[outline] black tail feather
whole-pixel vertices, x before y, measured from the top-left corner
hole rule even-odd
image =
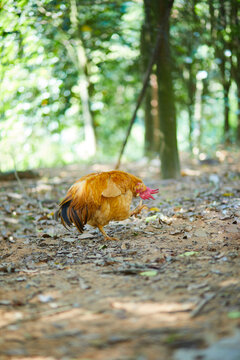
[[[86,205],[85,219],[85,225],[87,223],[88,219],[88,208]]]
[[[71,226],[71,222],[68,216],[67,211],[69,206],[71,202],[71,200],[68,201],[62,205],[61,206],[60,211],[59,209],[60,216],[63,221],[67,226]]]
[[[71,205],[71,200],[69,200],[64,203],[60,204],[60,208],[58,211],[58,217],[59,215],[62,223],[67,229],[73,224],[76,226],[81,234],[84,230],[84,226],[87,222],[88,216],[88,212],[87,208],[82,211],[79,209],[77,212],[73,207],[69,206]]]
[[[78,214],[74,208],[72,208],[71,211],[71,216],[72,220],[79,231],[81,234],[84,230],[84,225]]]

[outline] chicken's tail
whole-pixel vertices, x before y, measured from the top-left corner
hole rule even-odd
[[[59,208],[55,215],[55,219],[56,218],[60,217],[61,222],[65,228],[67,228],[68,229],[73,223],[77,228],[78,230],[81,234],[84,230],[84,226],[87,222],[88,218],[88,211],[87,206],[86,206],[82,208],[77,208],[71,203],[73,202],[71,198],[66,198],[60,203]]]

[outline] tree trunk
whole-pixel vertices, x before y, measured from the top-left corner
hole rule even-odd
[[[153,130],[154,128],[153,135],[153,142],[154,144],[153,149],[156,154],[158,154],[160,149],[160,134],[159,119],[159,115],[158,96],[158,89],[157,76],[153,73],[150,78],[151,92],[152,92],[151,101],[151,110],[153,121]]]
[[[189,73],[188,79],[186,82],[187,86],[188,96],[188,104],[187,109],[188,113],[189,131],[188,135],[190,152],[193,153],[193,140],[194,120],[194,106],[196,91],[196,78],[193,73],[192,64],[189,64],[188,69],[188,75]]]
[[[232,70],[233,77],[237,87],[237,119],[236,138],[236,142],[240,147],[240,39],[239,35],[240,31],[240,22],[239,18],[240,8],[240,4],[238,0],[232,0],[231,3],[231,23],[232,45],[232,52],[234,56],[235,54],[235,61],[233,61],[232,68],[233,72]]]
[[[237,85],[237,98],[238,102],[236,103],[238,103],[237,116],[237,124],[236,141],[239,146],[240,144],[240,80],[239,83]]]
[[[82,109],[82,114],[84,122],[84,130],[85,144],[86,152],[87,156],[91,156],[95,155],[96,151],[96,139],[94,129],[93,120],[90,108],[89,83],[89,79],[87,69],[87,59],[84,47],[81,38],[77,16],[77,5],[76,0],[70,0],[70,15],[71,25],[75,34],[74,43],[75,47],[76,59],[75,63],[77,67],[78,73],[78,80],[79,96],[81,101]]]
[[[156,76],[153,72],[150,76],[150,80],[145,96],[145,103],[144,107],[145,113],[144,117],[145,123],[145,154],[150,157],[154,155],[154,153],[159,153],[159,132],[158,109],[158,104],[157,85]],[[141,32],[141,48],[142,70],[144,74],[147,68],[149,60],[149,53],[152,49],[154,34],[152,33],[152,29],[151,0],[144,0],[144,12],[145,16],[144,21]]]
[[[231,83],[227,82],[223,84],[224,92],[224,140],[225,144],[229,144],[230,142],[230,132],[229,115],[229,94],[230,84]]]
[[[154,128],[153,119],[151,110],[152,110],[151,106],[151,102],[152,96],[150,87],[146,90],[145,99],[144,109],[145,111],[144,117],[145,127],[145,145],[144,143],[145,151],[145,155],[149,157],[151,157],[154,151],[154,144],[153,140]]]
[[[177,136],[176,117],[174,95],[173,91],[172,76],[169,35],[169,23],[170,11],[174,1],[158,0],[152,0],[151,3],[153,7],[153,14],[155,17],[157,25],[162,27],[162,42],[159,56],[157,60],[157,70],[158,92],[159,118],[159,123],[161,140],[160,149],[161,171],[162,176],[164,179],[171,178],[178,178],[180,174],[180,167],[177,142]]]
[[[196,90],[195,109],[195,114],[196,128],[197,126],[196,133],[196,141],[198,155],[201,151],[201,147],[202,129],[202,103],[203,85],[203,81],[199,79],[198,81],[197,79]]]
[[[160,137],[159,120],[158,97],[158,92],[157,79],[155,74],[150,75],[150,84],[148,89],[145,95],[145,154],[150,157],[159,153],[160,145]]]
[[[144,0],[144,21],[141,30],[141,66],[142,72],[144,75],[148,65],[149,55],[149,47],[152,41],[151,26],[150,4],[149,0]],[[153,139],[154,127],[152,114],[151,109],[151,102],[152,94],[150,85],[150,81],[146,90],[144,102],[144,112],[145,134],[145,139],[144,148],[146,156],[151,156],[153,152],[154,146]]]
[[[193,109],[193,105],[189,105],[188,108],[188,115],[189,131],[188,136],[189,148],[191,155],[193,152],[193,131],[194,127],[193,114],[194,114]]]
[[[219,0],[215,3],[213,0],[209,0],[209,7],[211,26],[211,33],[214,45],[215,57],[221,60],[219,65],[222,85],[223,89],[224,103],[223,115],[224,119],[223,134],[224,141],[227,145],[230,141],[230,135],[229,112],[229,90],[231,85],[232,61],[231,57],[229,58],[226,57],[225,51],[230,49],[231,45],[229,41],[224,36],[222,29],[226,29],[230,22],[229,18],[231,17],[229,13],[229,7],[227,3],[221,0]]]
[[[230,143],[230,135],[229,112],[229,91],[231,83],[231,76],[227,75],[228,69],[228,63],[227,59],[225,55],[225,50],[229,49],[229,45],[224,38],[222,34],[222,31],[218,31],[218,38],[222,41],[222,45],[223,47],[219,52],[218,50],[221,60],[222,60],[220,64],[220,69],[222,80],[223,91],[224,101],[224,120],[223,135],[224,141],[226,145]],[[219,24],[222,28],[226,29],[227,23],[227,13],[226,11],[224,2],[220,0],[219,3],[219,20],[220,20]],[[231,65],[231,60],[230,62],[230,67]],[[231,74],[231,70],[230,68],[230,72]]]
[[[93,123],[93,120],[90,108],[89,85],[88,76],[84,70],[87,66],[87,62],[85,52],[80,40],[77,40],[77,49],[78,61],[80,65],[83,70],[79,74],[79,79],[78,83],[79,93],[80,98],[82,107],[82,113],[84,121],[84,132],[86,147],[86,152],[88,156],[93,156],[96,152],[96,141]]]

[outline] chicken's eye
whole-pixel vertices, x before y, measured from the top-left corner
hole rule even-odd
[[[142,193],[143,191],[143,189],[142,184],[138,184],[136,187],[136,192],[138,193]]]

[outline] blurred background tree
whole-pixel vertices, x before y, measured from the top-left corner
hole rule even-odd
[[[118,154],[141,87],[143,76],[153,49],[157,28],[163,21],[164,6],[171,2],[167,0],[119,0],[111,1],[89,0],[2,0],[0,7],[0,45],[1,53],[0,76],[0,148],[1,154],[0,171],[11,170],[16,163],[19,169],[59,165],[87,161],[114,161]],[[160,156],[162,165],[162,176],[175,178],[179,172],[178,151],[188,151],[195,156],[212,156],[219,145],[227,146],[240,141],[240,50],[239,0],[174,0],[167,26],[163,31],[163,38],[168,40],[167,61],[163,64],[164,48],[160,54],[157,64],[153,67],[148,89],[141,108],[138,113],[124,156],[124,160],[137,160],[146,156],[150,158]],[[168,112],[175,118],[173,127],[169,129]],[[165,156],[162,150],[166,141],[170,141]],[[155,5],[161,10],[157,13],[152,10]],[[168,163],[172,163],[172,169],[168,170]]]

